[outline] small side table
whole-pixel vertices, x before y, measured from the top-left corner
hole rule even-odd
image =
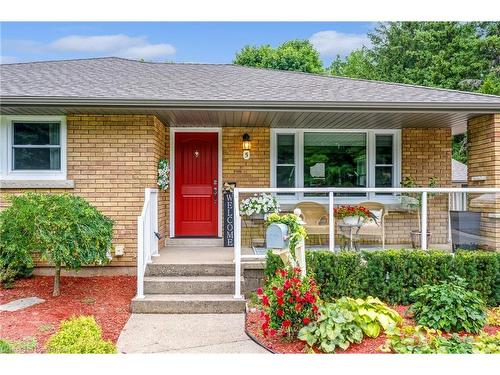
[[[343,238],[343,243],[340,248],[344,251],[347,243],[348,250],[354,250],[359,252],[359,238],[358,233],[363,224],[363,223],[352,224],[340,223],[339,222],[338,226],[340,230],[340,233]]]

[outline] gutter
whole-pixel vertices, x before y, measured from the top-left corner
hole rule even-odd
[[[456,112],[483,113],[500,112],[500,98],[498,103],[478,103],[464,102],[460,103],[430,102],[421,103],[409,102],[327,102],[299,101],[295,102],[289,101],[246,101],[200,100],[196,101],[190,100],[154,100],[132,99],[93,98],[59,97],[5,97],[0,97],[0,106],[29,107],[99,107],[151,109],[188,110],[237,110],[274,111],[304,111],[321,112],[325,111],[366,112]]]

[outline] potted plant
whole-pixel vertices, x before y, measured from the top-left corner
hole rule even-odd
[[[363,206],[349,205],[342,205],[334,209],[334,215],[337,220],[342,220],[345,224],[352,225],[356,225],[363,222],[368,218],[375,218],[371,211]]]
[[[407,193],[401,195],[401,201],[404,206],[411,210],[416,210],[417,214],[418,230],[410,230],[410,233],[412,248],[416,249],[420,246],[421,242],[421,223],[420,214],[422,202],[422,194],[418,193]],[[422,186],[417,186],[415,180],[410,176],[406,176],[401,184],[404,188],[413,188],[420,187]],[[436,187],[436,178],[432,176],[429,180],[428,187]],[[429,243],[431,233],[430,230],[427,230],[427,243]],[[431,198],[433,194],[428,194],[429,198]]]
[[[241,215],[245,215],[249,217],[257,219],[260,218],[260,219],[264,218],[271,213],[275,213],[279,212],[279,204],[276,198],[270,194],[263,193],[259,195],[256,194],[253,196],[243,200],[240,204],[240,211]]]

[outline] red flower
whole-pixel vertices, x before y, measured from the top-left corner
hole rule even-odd
[[[263,293],[263,288],[258,288],[256,291],[258,295],[262,295]]]
[[[268,296],[264,295],[262,299],[262,302],[264,306],[269,306],[269,300]]]
[[[301,273],[301,269],[297,267],[293,269],[293,272],[298,275]]]
[[[278,309],[277,308],[276,313],[279,317],[283,317],[284,313],[284,311],[280,309]]]
[[[286,328],[290,327],[291,323],[291,321],[287,319],[282,322],[282,327],[285,328]]]
[[[272,337],[273,336],[277,333],[277,330],[273,329],[270,329],[269,331],[269,335]]]
[[[303,318],[303,323],[304,325],[308,325],[310,322],[311,321],[310,318],[306,317]]]
[[[286,289],[286,290],[290,288],[291,287],[291,283],[290,280],[287,279],[284,284],[284,289]]]
[[[314,313],[317,313],[318,311],[318,306],[317,305],[313,305],[312,310],[313,308]]]
[[[281,306],[285,303],[284,302],[282,298],[278,298],[277,301],[278,305]]]
[[[284,295],[284,291],[279,289],[276,291],[276,295],[278,298],[282,298]]]
[[[263,323],[261,327],[264,331],[268,329],[269,328],[269,324],[267,321]]]
[[[289,297],[288,300],[289,303],[293,303],[294,302],[294,298],[293,297]]]
[[[295,305],[295,309],[297,312],[301,311],[302,307],[302,304],[298,303]]]

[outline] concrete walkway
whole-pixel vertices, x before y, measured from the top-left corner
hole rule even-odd
[[[117,343],[119,351],[123,353],[269,353],[251,340],[244,332],[244,314],[132,314],[121,333]]]

